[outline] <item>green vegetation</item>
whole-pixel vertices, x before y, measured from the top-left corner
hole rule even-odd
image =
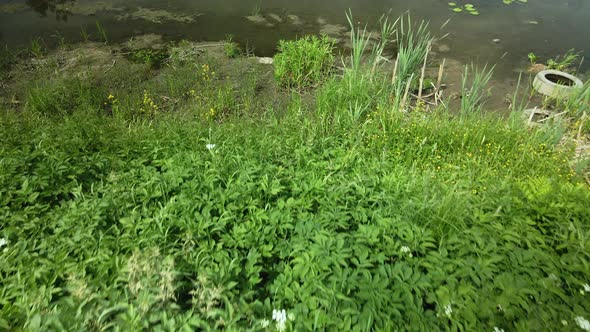
[[[462,90],[464,93],[461,99],[461,114],[472,113],[481,114],[482,108],[488,93],[486,87],[492,77],[493,69],[494,68],[488,69],[484,67],[481,71],[471,65],[470,69],[467,65],[464,69],[462,79]]]
[[[582,88],[567,99],[543,97],[542,108],[549,109],[559,110],[560,113],[566,114],[565,125],[570,128],[573,133],[576,133],[580,141],[582,134],[590,134],[590,119],[588,119],[590,111],[590,91],[589,84],[585,84]],[[575,49],[569,49],[566,53],[547,60],[546,65],[541,64],[537,64],[539,57],[531,52],[528,56],[531,64],[531,68],[538,66],[543,69],[557,70],[576,75],[583,60],[581,57],[580,52],[576,52]]]
[[[198,44],[182,43],[167,50],[169,55],[161,68],[119,57],[111,69],[84,63],[75,76],[52,67],[39,67],[14,93],[23,100],[17,111],[8,109],[0,114],[0,284],[0,329],[15,331],[277,331],[392,331],[398,329],[417,331],[518,331],[555,330],[571,331],[590,319],[590,208],[590,188],[584,180],[588,165],[574,162],[574,146],[565,139],[563,122],[547,121],[541,126],[527,129],[518,108],[506,120],[483,111],[491,69],[465,68],[460,108],[429,107],[408,92],[416,76],[427,82],[421,71],[432,40],[425,23],[415,24],[405,17],[395,21],[383,20],[381,44],[394,45],[397,52],[394,68],[382,59],[383,51],[364,52],[365,29],[353,33],[357,58],[347,63],[341,76],[328,75],[333,59],[331,42],[314,37],[283,43],[274,70],[247,57],[226,58],[224,45],[203,51]],[[572,114],[583,114],[590,100],[589,85],[570,104]],[[306,95],[282,87],[309,89]]]
[[[15,61],[16,57],[14,52],[5,45],[0,46],[0,74],[3,74],[7,72]]]
[[[533,64],[537,63],[537,62],[539,59],[539,57],[535,54],[532,52],[530,52],[527,57],[528,57],[530,63]]]
[[[575,72],[576,68],[572,68],[572,66],[577,64],[580,60],[580,53],[576,53],[575,49],[571,49],[561,56],[557,56],[557,57],[553,59],[549,59],[547,62],[547,68],[561,71],[570,72]]]
[[[87,31],[85,26],[83,24],[80,29],[81,29],[80,34],[84,42],[88,42],[90,37]]]
[[[580,59],[580,52],[576,52],[575,49],[569,49],[565,54],[556,56],[557,57],[548,59],[545,65],[546,69],[563,71],[564,72],[575,74],[578,68],[575,67],[578,63],[580,66],[583,59]],[[527,55],[531,65],[536,65],[541,58],[532,52]]]
[[[458,4],[454,2],[450,2],[448,3],[450,10],[451,10],[458,13],[463,11],[464,10],[468,13],[475,16],[479,15],[479,13],[477,9],[476,9],[474,5],[469,3],[462,6],[458,6]]]
[[[163,62],[167,60],[170,56],[167,49],[163,48],[164,49],[154,49],[149,48],[145,49],[141,49],[130,52],[130,57],[132,61],[140,63],[144,63],[154,68],[159,68],[162,66]]]
[[[260,14],[262,7],[262,0],[256,0],[256,2],[253,7],[251,13],[252,16],[256,16]]]
[[[275,77],[279,85],[286,88],[302,89],[311,87],[322,81],[329,73],[334,63],[333,49],[335,44],[327,37],[307,36],[294,41],[280,41],[278,50],[280,52],[274,57],[275,73]]]
[[[35,57],[41,57],[45,54],[46,50],[46,48],[44,45],[44,41],[40,38],[36,38],[31,40],[31,45],[30,50],[31,48],[31,54]]]
[[[240,55],[241,51],[239,45],[233,41],[233,36],[231,35],[227,35],[225,40],[224,47],[225,53],[228,58],[234,58]]]
[[[79,109],[83,109],[88,112],[97,113],[104,98],[105,94],[107,94],[106,89],[96,86],[91,82],[80,79],[65,79],[58,82],[52,81],[38,81],[28,90],[26,98],[26,107],[28,111],[41,115],[48,116],[59,116],[72,113]]]
[[[106,44],[108,44],[109,40],[108,39],[108,35],[105,29],[99,21],[96,21],[96,27],[99,35],[102,41]]]
[[[480,14],[478,10],[474,4],[469,3],[463,4],[459,4],[456,2],[448,2],[448,6],[450,10],[456,13],[461,13],[461,12],[470,14],[476,16]],[[528,2],[528,0],[502,0],[503,3],[509,5],[515,3],[524,4]]]

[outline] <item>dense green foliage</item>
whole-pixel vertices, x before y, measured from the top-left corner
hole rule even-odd
[[[242,53],[240,48],[238,44],[233,40],[233,36],[231,35],[227,35],[224,44],[224,49],[225,55],[229,58],[235,58],[241,54]]]
[[[330,77],[308,103],[296,92],[284,108],[269,96],[257,70],[264,67],[252,59],[227,59],[222,45],[220,57],[235,64],[231,70],[187,44],[172,49],[164,67],[157,71],[147,63],[119,65],[113,69],[85,73],[82,78],[41,75],[24,89],[22,110],[0,113],[0,329],[15,331],[273,331],[277,330],[384,331],[503,331],[571,330],[590,318],[590,190],[572,166],[573,147],[562,143],[563,125],[548,121],[541,127],[526,128],[516,110],[507,120],[481,113],[489,71],[468,71],[461,87],[467,95],[458,113],[441,107],[428,114],[405,93],[421,63],[413,52],[428,52],[428,36],[422,23],[416,33],[406,30],[402,36],[421,39],[400,49],[394,77],[381,71],[377,56],[347,68],[342,77]],[[290,86],[308,87],[310,75],[297,76]],[[587,103],[587,88],[576,98]],[[353,38],[361,42],[365,35],[361,32]],[[240,78],[238,86],[229,74]],[[308,72],[326,74],[317,68]]]
[[[59,121],[3,115],[0,130],[2,136],[0,190],[1,235],[7,240],[0,265],[2,289],[1,327],[37,330],[136,329],[225,328],[232,330],[261,329],[260,323],[275,308],[284,308],[295,316],[292,329],[387,330],[402,326],[412,331],[454,328],[490,330],[494,325],[508,329],[538,330],[587,313],[590,309],[582,287],[588,281],[589,188],[568,180],[572,176],[563,158],[543,137],[514,130],[495,120],[455,122],[445,117],[396,119],[386,133],[369,124],[362,130],[335,128],[332,134],[321,134],[300,120],[229,123],[209,128],[194,122],[163,119],[151,125],[127,124],[111,118],[75,114]]]
[[[152,67],[159,68],[165,60],[169,58],[169,55],[166,49],[155,49],[145,48],[147,49],[142,49],[131,52],[130,56],[131,60],[140,63],[144,63]]]
[[[280,41],[279,46],[279,53],[274,57],[275,73],[275,77],[280,86],[288,88],[303,89],[315,85],[323,79],[330,71],[333,65],[334,60],[333,51],[334,46],[332,41],[327,37],[307,36],[294,41]]]

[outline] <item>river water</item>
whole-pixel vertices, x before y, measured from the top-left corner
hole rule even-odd
[[[352,9],[355,21],[374,24],[383,13],[390,12],[393,17],[409,11],[413,19],[429,21],[433,33],[440,36],[448,34],[433,50],[440,56],[452,58],[463,63],[473,62],[496,64],[497,72],[507,74],[525,66],[530,51],[545,60],[574,48],[584,54],[590,53],[590,0],[529,0],[525,3],[517,1],[507,5],[501,0],[451,0],[461,5],[469,2],[475,6],[480,15],[471,15],[466,11],[458,13],[451,11],[447,0],[253,0],[79,0],[75,1],[53,0],[0,0],[0,42],[11,47],[28,46],[33,38],[41,38],[49,47],[62,38],[68,42],[81,41],[83,28],[92,38],[98,38],[97,21],[105,29],[111,41],[121,41],[138,34],[155,33],[170,39],[189,39],[203,41],[220,41],[230,34],[242,45],[248,45],[258,55],[272,55],[279,39],[292,38],[309,33],[338,30],[347,25],[345,11]],[[449,19],[443,30],[439,28]]]

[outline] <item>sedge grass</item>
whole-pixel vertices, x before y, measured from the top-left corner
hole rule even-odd
[[[462,76],[462,82],[461,86],[462,90],[461,103],[461,114],[473,113],[480,114],[483,108],[485,101],[489,94],[489,92],[486,87],[492,77],[494,67],[488,68],[487,65],[480,69],[473,65],[469,66],[465,66]]]

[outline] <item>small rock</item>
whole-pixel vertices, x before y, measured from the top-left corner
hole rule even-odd
[[[491,40],[495,43],[500,43],[501,39],[496,38],[496,39]]]
[[[274,62],[273,58],[267,57],[257,57],[257,59],[258,63],[263,64],[272,65]]]
[[[440,44],[438,47],[438,51],[442,53],[445,53],[450,51],[450,47],[448,45],[444,44]]]
[[[270,22],[263,16],[259,14],[257,15],[246,16],[246,19],[253,23],[263,25],[269,27],[274,27],[274,25]]]
[[[283,21],[283,20],[279,15],[272,13],[267,15],[269,16],[269,17],[279,23],[282,23]]]
[[[546,67],[544,64],[536,63],[534,64],[532,64],[528,67],[527,72],[532,74],[536,74],[546,69]]]
[[[320,29],[320,34],[324,34],[328,36],[334,37],[338,37],[345,33],[347,29],[346,28],[346,27],[342,25],[324,24]]]
[[[288,17],[292,22],[292,24],[297,25],[303,25],[303,21],[298,16],[294,15],[288,15]]]

